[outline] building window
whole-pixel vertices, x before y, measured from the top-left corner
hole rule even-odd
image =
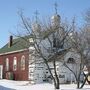
[[[56,38],[54,38],[53,41],[53,47],[56,47]]]
[[[68,63],[75,63],[75,60],[73,58],[69,58],[67,62]]]
[[[31,39],[30,37],[29,42],[32,43],[34,42],[32,37]]]
[[[10,59],[6,58],[6,71],[9,71],[9,60]]]
[[[25,56],[22,56],[21,59],[21,70],[25,70]]]
[[[55,38],[54,36],[53,41],[53,47],[55,48],[59,48],[63,49],[64,45],[64,41],[61,42],[59,39],[60,38]]]
[[[13,69],[14,71],[17,70],[17,59],[18,58],[14,57],[13,62]]]

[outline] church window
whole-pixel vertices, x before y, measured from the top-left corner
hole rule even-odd
[[[32,37],[31,39],[30,37],[29,42],[32,43],[34,42]]]
[[[25,56],[22,56],[21,59],[21,70],[25,70]]]
[[[59,40],[59,38],[55,38],[54,36],[53,41],[53,47],[56,48],[61,48],[62,49],[64,45],[64,40],[62,41]]]
[[[54,38],[53,41],[53,47],[56,47],[56,38]]]
[[[67,62],[68,63],[75,63],[75,60],[73,58],[69,58]]]
[[[17,70],[17,59],[18,58],[14,57],[13,62],[13,69],[14,71]]]
[[[6,71],[9,71],[9,60],[10,59],[6,58]]]

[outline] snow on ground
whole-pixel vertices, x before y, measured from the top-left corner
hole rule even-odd
[[[26,81],[16,81],[8,80],[2,79],[4,80],[0,80],[0,87],[2,86],[7,88],[9,89],[2,89],[3,90],[54,90],[54,86],[52,84],[46,83],[40,84],[36,84],[32,85],[28,83],[30,82]],[[60,86],[60,90],[77,90],[76,87],[76,85],[74,84],[61,84]],[[83,89],[80,90],[90,90],[90,85],[85,85]],[[0,90],[1,90],[1,89],[0,89]]]

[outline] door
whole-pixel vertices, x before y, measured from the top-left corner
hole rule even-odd
[[[0,65],[0,79],[4,78],[3,77],[3,65]]]

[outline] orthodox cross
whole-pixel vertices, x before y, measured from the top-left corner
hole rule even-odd
[[[75,18],[74,16],[72,23],[73,31],[75,30]]]
[[[58,5],[56,1],[54,5],[55,7],[55,14],[57,14],[57,9]]]
[[[37,23],[39,13],[38,13],[37,9],[34,14],[35,14],[36,21]]]

